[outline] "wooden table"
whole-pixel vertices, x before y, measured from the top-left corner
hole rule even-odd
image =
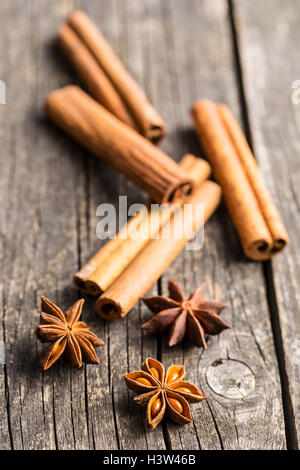
[[[299,78],[300,2],[296,0],[240,0],[229,4],[224,0],[2,0],[0,4],[0,79],[6,83],[6,104],[0,104],[0,201],[1,317],[0,330],[0,448],[7,449],[271,449],[296,448],[300,433],[299,351],[300,347],[299,288],[300,271],[299,244],[300,222],[300,104],[292,103],[292,83]],[[95,317],[92,298],[86,300],[84,318],[106,344],[100,351],[101,365],[71,371],[62,361],[44,374],[39,365],[42,347],[33,333],[39,320],[40,295],[44,294],[65,309],[81,295],[72,284],[72,275],[102,245],[96,236],[96,207],[103,202],[118,203],[119,194],[129,194],[129,204],[144,200],[139,190],[112,169],[90,155],[46,121],[42,110],[45,97],[51,90],[78,80],[53,41],[64,17],[78,7],[86,11],[97,24],[165,119],[169,131],[161,147],[177,161],[188,151],[200,155],[200,148],[188,112],[194,100],[204,97],[228,103],[245,129],[270,189],[289,231],[292,244],[271,262],[259,263],[246,261],[225,206],[221,207],[205,228],[205,247],[200,251],[184,251],[152,289],[152,293],[166,293],[166,281],[170,277],[180,282],[187,293],[203,282],[207,282],[207,295],[228,301],[229,307],[222,316],[234,327],[218,337],[210,337],[207,351],[186,345],[169,349],[164,338],[157,340],[141,330],[139,325],[151,316],[140,302],[124,320],[107,323]],[[194,424],[179,426],[167,421],[153,432],[144,429],[144,411],[134,404],[132,394],[125,388],[122,374],[138,369],[147,356],[158,358],[165,364],[185,363],[187,376],[207,394],[209,400],[192,406]]]

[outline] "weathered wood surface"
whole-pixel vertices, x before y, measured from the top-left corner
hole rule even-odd
[[[280,389],[264,288],[263,276],[260,264],[245,262],[241,254],[241,250],[227,213],[223,208],[205,230],[205,243],[203,251],[183,252],[166,275],[181,281],[188,293],[200,283],[207,282],[207,295],[221,297],[231,306],[223,315],[233,327],[232,331],[227,331],[218,338],[211,338],[206,352],[192,348],[163,349],[164,362],[184,360],[192,379],[197,382],[209,398],[205,404],[199,404],[194,412],[194,426],[188,430],[171,425],[168,429],[171,445],[176,448],[198,448],[204,449],[217,448],[231,449],[244,448],[284,448],[284,433],[281,406]],[[238,95],[234,72],[234,61],[227,5],[221,2],[195,2],[186,13],[184,3],[169,1],[169,10],[174,33],[174,49],[169,53],[177,58],[176,74],[181,101],[177,105],[181,108],[183,125],[187,133],[191,126],[188,112],[189,104],[202,97],[227,102],[239,116]],[[189,47],[189,43],[201,44],[205,41],[205,54],[199,54],[198,47]],[[189,36],[178,25],[183,17],[189,26]],[[190,148],[191,140],[187,139],[185,149]],[[199,148],[196,144],[192,149],[199,154]],[[197,26],[201,20],[201,29]]]
[[[300,225],[299,218],[300,184],[299,135],[300,122],[299,83],[295,83],[300,77],[299,63],[296,44],[299,44],[300,36],[299,25],[300,5],[297,0],[283,2],[270,0],[249,2],[242,0],[235,3],[235,19],[238,36],[245,91],[254,150],[269,187],[289,230],[291,243],[282,257],[276,257],[273,262],[273,280],[270,266],[267,267],[267,278],[271,291],[273,282],[277,296],[271,295],[273,321],[276,323],[277,347],[281,360],[288,437],[291,445],[295,447],[300,439],[300,349],[299,282],[300,274],[299,241]]]
[[[279,63],[271,58],[266,44],[264,76],[271,80],[266,107],[256,115],[257,108],[265,96],[251,46],[262,47],[266,39],[264,20],[255,21],[258,5],[252,7],[253,2],[242,2],[237,11],[244,20],[239,25],[240,52],[245,58],[246,89],[256,152],[274,195],[279,203],[293,241],[288,256],[282,255],[274,263],[276,293],[278,297],[280,323],[284,336],[285,360],[278,363],[273,338],[275,333],[277,354],[280,348],[280,332],[272,311],[270,279],[262,264],[246,262],[226,210],[223,206],[205,228],[205,246],[200,252],[184,251],[151,292],[165,292],[168,276],[182,282],[187,294],[202,282],[207,282],[207,295],[220,297],[230,304],[223,317],[234,327],[217,338],[209,338],[209,349],[204,352],[188,345],[167,349],[165,337],[159,341],[140,330],[140,326],[151,314],[139,303],[124,320],[106,323],[95,317],[92,299],[86,299],[84,318],[106,344],[99,351],[102,366],[85,366],[80,370],[71,370],[61,362],[44,374],[38,366],[42,348],[34,336],[42,293],[66,309],[80,294],[71,283],[72,275],[102,244],[96,237],[96,207],[103,202],[118,203],[118,194],[129,194],[129,204],[143,200],[140,192],[124,178],[80,148],[43,118],[42,105],[48,91],[77,80],[53,41],[60,22],[76,7],[82,8],[93,18],[126,65],[143,87],[167,123],[169,133],[161,147],[178,160],[186,152],[201,153],[189,115],[189,109],[194,100],[205,97],[227,102],[243,124],[236,57],[227,2],[222,0],[189,0],[187,9],[185,0],[63,0],[13,0],[0,3],[0,78],[7,84],[7,105],[0,105],[0,222],[1,298],[0,349],[0,448],[9,449],[279,449],[296,444],[290,435],[293,425],[288,398],[293,397],[293,410],[296,415],[296,389],[292,390],[296,380],[295,333],[289,319],[296,325],[297,269],[297,172],[289,176],[288,165],[294,168],[297,148],[297,109],[290,107],[285,115],[280,100],[289,99],[290,80],[297,79],[296,60],[280,82]],[[188,379],[195,382],[208,395],[208,400],[192,407],[194,423],[182,428],[167,421],[153,432],[144,429],[144,409],[137,408],[123,383],[122,374],[139,368],[146,356],[158,357],[167,365],[176,362],[186,364]],[[296,39],[296,22],[292,30],[281,34],[279,44],[282,60],[290,56],[289,43],[284,34]],[[283,144],[289,141],[289,164],[283,156]],[[274,126],[267,126],[266,112],[274,118]],[[289,83],[284,97],[281,85],[285,79]],[[5,343],[6,359],[1,352],[1,340]],[[280,123],[292,125],[284,133]],[[292,15],[285,21],[294,25]]]

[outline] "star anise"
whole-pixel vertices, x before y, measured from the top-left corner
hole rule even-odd
[[[36,334],[39,340],[43,343],[51,343],[44,352],[41,362],[42,367],[46,370],[50,368],[58,359],[62,355],[69,362],[72,367],[81,367],[83,361],[86,363],[99,364],[99,360],[97,357],[94,347],[100,346],[104,344],[88,327],[84,322],[78,320],[81,315],[84,299],[80,299],[64,313],[61,309],[45,297],[41,296],[42,304],[41,323],[36,330]]]
[[[205,338],[205,333],[213,335],[219,334],[224,330],[231,327],[219,317],[220,312],[227,306],[221,302],[216,300],[210,300],[204,301],[202,298],[203,291],[205,284],[199,286],[190,296],[186,301],[180,287],[176,282],[169,280],[168,283],[169,297],[158,296],[142,299],[152,312],[156,314],[147,322],[142,325],[143,328],[154,334],[160,334],[165,330],[170,329],[169,340],[169,346],[173,346],[181,342],[186,335],[191,343],[199,347],[207,348],[207,344]]]
[[[158,361],[151,358],[147,358],[143,365],[141,371],[137,371],[124,375],[125,381],[128,388],[134,391],[138,396],[133,399],[140,405],[147,404],[146,419],[147,425],[154,429],[161,421],[166,413],[175,422],[181,424],[191,423],[192,419],[189,403],[197,403],[207,397],[199,390],[197,386],[189,382],[183,380],[185,374],[185,370],[184,366],[173,365],[169,367],[166,373],[162,364]]]

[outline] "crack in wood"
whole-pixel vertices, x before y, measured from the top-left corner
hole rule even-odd
[[[278,360],[282,392],[283,407],[285,419],[285,424],[287,444],[287,448],[291,450],[295,450],[299,449],[297,437],[297,432],[295,422],[295,414],[289,390],[290,390],[290,384],[287,372],[285,353],[283,346],[281,329],[279,317],[278,306],[276,298],[276,294],[274,284],[274,280],[272,272],[272,262],[264,262],[263,265],[265,275],[268,300],[270,311],[271,321],[276,352],[277,360]]]

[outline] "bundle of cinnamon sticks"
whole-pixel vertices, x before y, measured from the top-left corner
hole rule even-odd
[[[196,188],[192,195],[179,201],[174,205],[163,207],[162,212],[152,211],[145,214],[138,214],[132,218],[116,237],[112,239],[92,257],[74,277],[75,284],[84,291],[95,296],[102,294],[96,302],[96,310],[100,316],[109,319],[125,316],[138,300],[160,276],[184,247],[191,237],[212,214],[219,204],[221,197],[221,191],[219,185],[206,180],[210,173],[210,167],[207,162],[187,153],[180,163],[194,178]],[[181,224],[188,228],[184,237],[179,238],[173,237],[166,239],[161,238],[160,233],[165,222],[169,222],[172,218],[175,229]],[[185,210],[188,204],[203,205],[204,209],[204,216],[199,215],[194,217],[193,211]],[[138,237],[131,238],[131,228],[139,225]],[[185,205],[182,211],[178,210],[178,206],[184,203]],[[122,236],[125,230],[127,234],[126,239]]]
[[[120,62],[99,31],[83,12],[76,11],[61,28],[59,35],[61,45],[94,98],[76,86],[69,86],[53,92],[46,98],[45,113],[59,126],[78,142],[98,157],[103,159],[131,179],[150,196],[148,207],[152,201],[169,203],[156,211],[136,214],[121,231],[93,256],[74,276],[74,282],[79,289],[96,297],[96,310],[100,316],[108,319],[124,317],[171,263],[201,226],[205,223],[218,207],[222,192],[241,241],[246,256],[255,260],[265,260],[283,249],[289,240],[286,230],[243,133],[228,107],[205,100],[194,103],[192,114],[198,135],[212,167],[217,183],[207,180],[211,171],[209,163],[190,154],[185,155],[179,164],[154,145],[165,133],[164,123],[147,99],[145,95]],[[187,230],[181,237],[165,239],[160,236],[167,222],[176,229],[182,222]],[[203,217],[187,209],[186,204],[194,207],[202,205],[204,209]],[[137,238],[135,229],[138,225],[139,229]]]
[[[117,280],[120,275],[145,247],[150,240],[153,239],[165,222],[167,222],[173,214],[173,206],[164,205],[161,209],[152,210],[146,213],[140,212],[133,217],[128,222],[113,239],[109,240],[81,269],[74,277],[74,282],[80,289],[89,294],[96,296],[101,294]],[[193,179],[196,186],[200,186],[209,176],[211,172],[210,166],[205,160],[198,158],[191,154],[186,154],[179,164]],[[214,199],[206,199],[209,204],[217,204],[218,198]],[[177,204],[187,203],[187,199],[180,199]],[[150,200],[146,206],[150,208]],[[218,192],[216,189],[216,197]]]
[[[106,319],[113,319],[125,316],[137,302],[158,279],[174,260],[178,254],[182,251],[186,244],[190,239],[210,217],[219,205],[221,198],[221,187],[212,181],[206,181],[196,188],[192,194],[186,198],[184,207],[179,212],[178,210],[171,214],[172,224],[175,230],[182,225],[188,229],[183,237],[179,238],[173,237],[166,239],[161,237],[157,238],[149,239],[142,251],[127,265],[125,269],[120,275],[106,290],[97,300],[95,305],[97,313],[102,317]],[[195,218],[193,211],[187,210],[188,204],[195,206],[203,205],[204,211],[203,218],[199,211]],[[163,227],[160,227],[160,236]]]
[[[59,34],[59,40],[62,48],[80,77],[96,100],[120,120],[141,133],[145,137],[155,143],[159,141],[166,133],[164,122],[147,98],[143,91],[127,71],[99,30],[83,11],[75,11],[61,27]]]
[[[186,171],[167,155],[146,139],[114,116],[91,97],[78,87],[70,85],[50,93],[45,104],[45,112],[54,122],[81,144],[97,156],[109,163],[132,180],[153,199],[157,202],[173,202],[178,198],[191,192],[193,185],[193,181]]]
[[[216,178],[223,190],[224,198],[239,235],[246,256],[254,260],[266,260],[283,249],[289,241],[289,237],[254,157],[242,131],[229,108],[223,104],[218,105],[208,100],[202,100],[195,103],[192,109],[192,114],[198,135],[211,164]]]

